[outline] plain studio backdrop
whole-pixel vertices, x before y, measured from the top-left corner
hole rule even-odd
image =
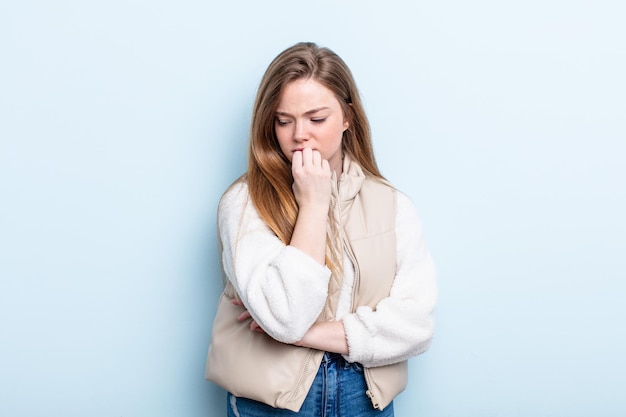
[[[626,79],[626,6],[620,1],[354,1],[287,2],[283,1],[15,1],[0,1],[0,416],[120,417],[225,416],[225,392],[203,379],[205,357],[221,282],[216,240],[216,206],[223,190],[246,169],[247,138],[252,102],[263,71],[275,55],[295,42],[309,40],[334,49],[352,68],[372,123],[375,149],[383,174],[413,199],[423,220],[427,241],[438,266],[441,295],[437,311],[437,332],[431,351],[410,361],[410,385],[396,400],[397,416],[452,417],[616,417],[626,415],[626,279]]]

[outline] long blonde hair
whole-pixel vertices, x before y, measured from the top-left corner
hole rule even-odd
[[[269,65],[261,81],[254,104],[251,125],[248,162],[247,180],[252,201],[261,217],[275,234],[286,244],[290,242],[298,212],[298,208],[292,189],[291,164],[281,151],[274,131],[275,115],[282,91],[287,84],[299,79],[313,79],[330,89],[338,100],[346,117],[350,122],[350,128],[343,133],[342,144],[343,151],[359,164],[368,175],[382,178],[375,160],[372,147],[370,127],[354,80],[350,70],[341,58],[328,48],[320,47],[313,43],[303,42],[295,45],[283,51]]]

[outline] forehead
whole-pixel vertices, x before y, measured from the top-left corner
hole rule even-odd
[[[279,109],[290,107],[295,107],[299,109],[302,107],[317,107],[321,106],[334,107],[340,105],[334,94],[331,90],[316,80],[310,78],[308,79],[299,79],[288,83],[283,89],[281,93],[278,105]]]

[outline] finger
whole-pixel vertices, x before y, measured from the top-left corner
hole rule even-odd
[[[243,301],[239,299],[233,299],[232,302],[233,305],[242,306],[243,306]]]
[[[326,172],[330,172],[330,168],[328,160],[324,159],[321,162],[321,166],[324,171]],[[320,156],[321,158],[321,155]]]
[[[250,324],[250,329],[251,331],[260,332],[264,332],[263,330],[258,324],[255,320],[251,320],[253,321]]]
[[[313,150],[307,147],[302,150],[302,156],[303,160],[302,162],[303,166],[310,165],[312,164],[313,156]]]
[[[292,160],[292,168],[294,168],[301,167],[303,163],[303,152],[301,151],[296,151],[293,153]]]
[[[322,166],[322,159],[321,155],[319,151],[313,151],[312,156],[312,160],[313,166],[317,167]]]
[[[242,321],[244,321],[251,317],[250,313],[247,310],[241,313],[241,314],[237,316],[237,320],[241,322]]]

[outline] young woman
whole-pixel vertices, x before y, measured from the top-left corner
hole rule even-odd
[[[248,171],[225,192],[219,205],[218,216],[223,266],[227,282],[215,320],[206,377],[228,389],[228,416],[393,416],[393,398],[406,387],[407,359],[428,349],[433,333],[433,312],[437,295],[434,266],[423,240],[419,219],[410,200],[383,179],[375,162],[368,123],[353,77],[345,63],[334,52],[311,43],[298,43],[279,54],[269,66],[261,82],[254,105],[250,138]]]

